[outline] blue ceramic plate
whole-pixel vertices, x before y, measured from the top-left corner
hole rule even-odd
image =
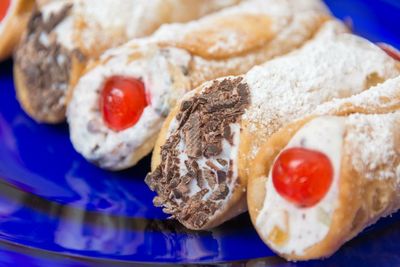
[[[198,263],[247,262],[264,265],[295,266],[278,258],[263,244],[252,227],[247,213],[211,231],[193,232],[185,229],[175,221],[167,219],[160,209],[153,207],[152,202],[153,195],[143,181],[150,165],[150,158],[143,159],[139,165],[127,171],[114,173],[101,170],[89,164],[74,151],[69,140],[67,125],[51,126],[37,124],[24,114],[16,101],[12,77],[12,61],[0,64],[0,237],[0,263],[7,267],[12,263],[24,262],[24,266],[109,266],[113,264],[124,267],[127,262],[144,263]],[[400,265],[400,242],[400,213],[384,219],[347,244],[332,257],[324,261],[323,265],[334,266],[352,262],[363,262],[365,266],[389,266]],[[328,4],[336,16],[353,22],[355,32],[373,41],[386,42],[400,48],[400,2],[386,0],[328,0]],[[320,265],[319,261],[298,264],[307,266]]]

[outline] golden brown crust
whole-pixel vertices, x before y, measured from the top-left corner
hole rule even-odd
[[[253,168],[252,159],[253,157],[249,155],[251,155],[255,153],[251,150],[255,147],[259,147],[262,145],[263,141],[267,139],[266,131],[262,128],[266,127],[264,126],[254,124],[251,131],[249,125],[248,127],[249,122],[245,120],[242,120],[241,125],[241,130],[242,128],[239,149],[239,161],[238,170],[240,179],[242,183],[247,184],[250,174],[250,173]],[[255,127],[258,130],[254,130]]]
[[[201,27],[195,28],[177,40],[169,40],[159,43],[164,46],[173,46],[188,50],[191,54],[211,60],[221,60],[233,57],[237,57],[252,53],[266,53],[262,50],[274,49],[269,47],[269,43],[273,41],[277,34],[273,29],[271,18],[265,15],[247,14],[238,14],[235,16],[230,16],[214,17],[202,23]],[[307,28],[304,32],[310,33],[309,38],[327,21],[332,19],[329,15],[322,13],[311,23],[302,25]],[[282,49],[285,50],[285,45],[282,43]]]
[[[71,101],[72,97],[73,91],[80,78],[88,69],[87,64],[89,63],[86,61],[78,58],[76,55],[72,54],[71,62],[70,79],[68,89],[66,93],[66,104],[68,107],[68,103]]]
[[[24,75],[18,66],[18,64],[14,64],[13,69],[13,74],[15,86],[17,97],[22,108],[29,116],[39,122],[45,121],[47,123],[57,123],[61,122],[59,116],[54,116],[54,114],[48,113],[45,118],[39,116],[35,110],[32,106],[32,102],[30,98],[29,92],[29,88],[27,87],[26,86],[25,79]]]
[[[136,31],[135,38],[139,38],[147,36],[154,32],[163,24],[178,22],[182,22],[182,23],[194,20],[206,15],[237,4],[241,2],[241,0],[230,0],[223,3],[216,1],[211,1],[207,0],[208,4],[204,1],[194,0],[165,0],[159,2],[154,12],[157,14],[154,20],[146,20],[142,23],[140,31]],[[120,28],[114,28],[112,40],[101,35],[102,27],[97,25],[83,17],[76,17],[75,24],[74,40],[80,50],[84,54],[94,58],[98,57],[101,53],[110,47],[110,43],[114,46],[121,44],[132,38],[132,36],[127,36],[126,29]],[[94,38],[89,45],[85,39],[83,32],[94,32],[99,32],[99,35],[93,36]]]
[[[326,111],[326,114],[341,116],[346,116],[357,113],[364,114],[384,114],[395,111],[400,109],[400,101],[392,101],[395,99],[400,99],[400,86],[396,95],[390,95],[391,98],[388,96],[383,95],[379,97],[379,102],[371,103],[362,103],[359,105],[350,101],[344,102],[336,106],[332,106],[332,109]]]
[[[157,135],[153,135],[148,139],[140,146],[136,149],[131,160],[131,162],[130,166],[134,166],[135,165],[142,159],[152,151],[157,138]],[[123,170],[127,168],[115,168],[111,170]]]
[[[17,96],[22,107],[26,113],[30,115],[34,113],[32,108],[30,104],[31,103],[29,99],[28,91],[25,87],[25,83],[23,79],[23,75],[16,64],[14,64],[13,69],[13,75],[16,91]]]
[[[203,54],[208,54],[205,58],[210,64],[196,64],[193,61],[190,67],[190,76],[192,81],[192,85],[194,88],[201,85],[206,80],[210,80],[225,76],[234,75],[240,75],[248,71],[253,66],[265,63],[265,62],[278,56],[281,56],[290,52],[298,48],[306,42],[314,38],[314,35],[318,33],[325,23],[332,19],[323,14],[322,13],[311,25],[304,25],[304,33],[308,34],[302,37],[305,39],[301,42],[290,40],[278,40],[275,38],[275,33],[270,33],[270,37],[266,42],[261,45],[247,43],[245,47],[238,46],[234,49],[226,49],[226,54],[231,53],[230,57],[218,57],[218,55],[211,56],[210,49],[211,45],[215,45],[215,43],[204,44],[201,48]],[[165,43],[163,45],[173,45],[175,44]],[[217,64],[212,64],[213,61]],[[225,48],[230,46],[225,46]]]
[[[202,29],[197,29],[187,34],[179,41],[173,45],[184,49],[195,55],[210,59],[221,59],[240,55],[260,47],[264,45],[273,38],[274,34],[272,31],[270,19],[267,16],[257,15],[242,14],[235,17],[217,17],[213,20],[209,20],[206,25],[202,25]],[[236,42],[231,42],[233,37]]]
[[[0,61],[5,59],[11,55],[13,51],[20,39],[24,30],[28,20],[31,13],[34,8],[35,0],[13,0],[17,2],[15,8],[9,16],[7,20],[3,26],[4,31],[1,33],[0,44]]]
[[[164,122],[160,132],[159,133],[154,146],[151,163],[151,171],[154,171],[161,162],[161,147],[166,143],[167,139],[168,130],[173,119],[175,118],[179,111],[179,105],[176,105],[171,111],[168,116]]]

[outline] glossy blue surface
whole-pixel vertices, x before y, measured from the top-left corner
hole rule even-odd
[[[140,262],[189,262],[205,263],[244,260],[265,257],[269,258],[254,263],[282,266],[296,266],[292,263],[286,263],[277,258],[259,239],[246,214],[211,231],[197,232],[188,231],[174,221],[167,219],[160,209],[153,207],[152,202],[153,195],[142,180],[149,169],[150,157],[146,158],[137,166],[127,171],[115,173],[103,171],[89,164],[74,151],[68,137],[67,125],[55,126],[39,125],[26,116],[16,101],[12,78],[12,62],[0,63],[0,239],[6,242],[68,255],[93,258],[98,261],[107,260],[107,266],[116,260]],[[400,2],[385,0],[327,0],[328,4],[337,17],[353,21],[355,32],[373,41],[384,41],[400,48]],[[400,237],[400,213],[393,217],[385,219],[342,248],[339,252],[322,263],[330,267],[350,262],[362,262],[366,266],[375,266],[378,262],[383,266],[400,265],[400,243],[396,242]],[[30,266],[48,266],[63,262],[58,266],[92,266],[91,262],[67,259],[31,249],[27,250],[0,243],[0,264],[21,260],[28,261]],[[301,266],[319,266],[321,261],[297,264]]]

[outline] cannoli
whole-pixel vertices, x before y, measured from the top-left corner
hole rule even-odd
[[[162,23],[188,21],[228,6],[235,4],[241,0],[157,0],[153,1],[143,0],[104,0],[98,1],[76,0],[57,0],[44,5],[32,15],[23,38],[15,54],[14,74],[18,98],[23,108],[31,117],[40,122],[55,123],[64,121],[68,90],[76,81],[88,60],[96,58],[107,49],[121,44],[133,38],[148,35],[157,29]]]
[[[187,94],[167,118],[156,144],[153,154],[152,165],[153,172],[146,177],[146,181],[150,188],[158,194],[153,201],[155,205],[164,207],[164,211],[177,219],[187,227],[193,229],[206,229],[217,225],[246,209],[246,189],[249,173],[253,167],[252,163],[260,147],[271,135],[290,122],[311,113],[318,105],[336,98],[344,98],[357,94],[378,83],[399,75],[400,71],[395,60],[390,57],[378,47],[364,39],[347,33],[323,34],[291,54],[277,58],[253,69],[243,76],[221,78],[203,85],[191,93]]]
[[[331,255],[346,242],[379,219],[400,209],[400,182],[399,177],[400,149],[399,144],[400,130],[398,126],[400,121],[400,76],[382,85],[345,100],[339,100],[329,104],[317,112],[339,113],[344,116],[325,115],[313,116],[291,123],[272,136],[262,147],[253,165],[253,170],[248,183],[248,205],[253,224],[263,241],[280,255],[290,260],[306,260],[326,257]],[[352,113],[360,111],[370,114]],[[367,109],[370,104],[374,110]]]
[[[0,61],[5,59],[10,56],[13,50],[17,44],[20,38],[35,4],[35,0],[1,0],[0,3]]]
[[[298,47],[311,38],[320,27],[330,16],[324,5],[318,0],[295,1],[269,0],[251,0],[187,24],[165,25],[150,38],[132,41],[118,48],[110,50],[103,54],[99,62],[93,66],[81,77],[75,88],[68,110],[68,119],[73,146],[86,158],[103,168],[115,170],[130,167],[152,150],[163,121],[177,100],[186,92],[206,81],[226,75],[234,75],[244,73],[256,64],[261,63],[275,56],[284,54]],[[345,31],[344,26],[338,22],[332,22],[332,31]],[[111,95],[111,88],[118,88]],[[119,97],[116,93],[124,95]]]

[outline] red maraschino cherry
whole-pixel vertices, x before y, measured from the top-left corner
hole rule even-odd
[[[7,13],[11,3],[11,0],[1,0],[0,3],[0,22],[4,19]]]
[[[395,48],[394,47],[384,43],[380,43],[377,45],[389,55],[389,56],[398,61],[400,61],[400,51]]]
[[[318,151],[297,147],[286,149],[281,153],[274,164],[272,172],[272,180],[277,192],[285,199],[300,207],[309,207],[316,204],[325,196],[329,189],[333,179],[333,167],[328,157],[324,154]]]
[[[118,76],[114,76],[107,80],[101,93],[100,102],[100,107],[105,124],[111,129],[115,131],[122,131],[136,124],[143,112],[143,111],[148,104],[144,84],[139,80],[132,78],[127,78]]]

